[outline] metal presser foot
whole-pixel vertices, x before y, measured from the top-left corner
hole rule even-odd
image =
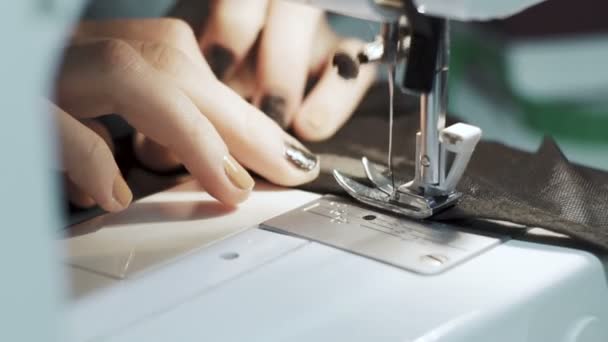
[[[408,59],[404,88],[420,95],[420,129],[416,136],[415,178],[410,182],[394,185],[394,176],[382,172],[364,157],[362,161],[364,170],[373,187],[362,184],[334,169],[333,174],[336,180],[345,191],[359,201],[378,208],[417,219],[427,218],[454,204],[462,196],[455,189],[481,136],[481,130],[477,127],[461,123],[445,128],[445,119],[447,108],[447,85],[449,62],[449,26],[447,21],[414,16],[413,24],[419,24],[428,19],[427,26],[420,30],[414,25],[409,25],[407,20],[402,20],[396,24],[383,26],[382,36],[369,46],[376,47],[382,45],[381,49],[363,49],[361,61],[379,61],[394,66],[400,58]],[[389,151],[389,166],[391,156]],[[379,50],[382,54],[377,56]],[[370,56],[370,51],[375,53]]]
[[[416,219],[425,219],[448,207],[452,206],[462,196],[455,189],[469,161],[473,151],[481,136],[481,130],[474,126],[458,123],[442,130],[440,146],[441,150],[440,155],[443,167],[439,168],[440,182],[436,185],[425,185],[422,181],[422,169],[427,162],[420,154],[420,148],[417,146],[417,158],[420,162],[416,164],[416,178],[408,183],[394,184],[391,177],[381,171],[365,157],[361,158],[365,172],[373,187],[365,185],[343,174],[337,170],[333,170],[333,175],[340,186],[350,195],[361,202],[378,208]],[[454,154],[450,169],[445,170],[446,159],[450,157],[450,153]],[[417,139],[419,144],[421,134],[418,132]]]

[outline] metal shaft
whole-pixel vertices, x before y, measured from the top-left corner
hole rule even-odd
[[[445,21],[440,37],[438,54],[432,91],[421,96],[420,129],[420,139],[419,154],[417,157],[420,178],[417,183],[426,190],[430,189],[439,184],[440,178],[440,160],[439,133],[445,126],[445,120],[447,109],[447,88],[449,61],[449,26],[447,21]]]

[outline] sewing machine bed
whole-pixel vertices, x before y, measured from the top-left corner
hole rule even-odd
[[[608,341],[608,290],[603,262],[593,254],[578,250],[514,240],[502,240],[473,257],[440,273],[429,275],[413,272],[343,250],[301,238],[260,229],[260,223],[319,199],[320,195],[298,190],[277,188],[263,184],[258,186],[249,200],[236,210],[227,211],[191,182],[137,201],[127,212],[102,216],[72,228],[73,237],[60,241],[66,248],[66,269],[72,286],[67,314],[71,341],[437,341]]]

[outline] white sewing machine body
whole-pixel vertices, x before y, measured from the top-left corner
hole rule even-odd
[[[484,0],[413,0],[413,3],[420,12],[430,15],[456,20],[463,21],[486,20],[504,18],[508,17],[545,0],[506,0],[502,1]],[[380,21],[385,20],[388,18],[396,19],[399,14],[391,10],[399,0],[293,0],[319,7],[335,12],[344,14],[369,20]]]
[[[72,288],[65,307],[67,326],[58,312],[60,276],[56,260],[58,253],[51,239],[60,223],[53,201],[54,182],[48,171],[51,161],[49,129],[41,101],[35,101],[42,94],[49,94],[61,43],[84,3],[79,0],[0,2],[6,20],[0,21],[0,36],[12,45],[0,56],[1,84],[8,95],[2,98],[9,123],[0,126],[0,147],[6,162],[0,172],[4,195],[0,200],[5,227],[0,254],[3,276],[0,341],[212,341],[538,341],[608,341],[608,292],[604,262],[588,252],[506,239],[466,261],[435,275],[422,275],[318,243],[256,228],[257,224],[316,199],[318,195],[292,190],[271,191],[259,188],[242,208],[228,214],[191,184],[138,201],[126,213],[110,215],[82,224],[100,230],[61,241],[60,246],[66,247],[65,274]],[[67,337],[61,336],[61,327],[67,327]]]
[[[608,337],[608,289],[603,261],[585,251],[505,239],[477,255],[438,274],[428,275],[408,271],[338,249],[303,239],[259,229],[256,223],[314,200],[318,195],[295,190],[272,190],[265,188],[255,192],[247,205],[233,212],[215,216],[209,196],[196,192],[195,184],[189,183],[167,192],[154,195],[137,203],[125,213],[103,217],[81,225],[75,231],[99,229],[94,233],[66,240],[73,288],[68,314],[72,341],[450,341],[606,341]]]

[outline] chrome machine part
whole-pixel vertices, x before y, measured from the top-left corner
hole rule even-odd
[[[345,250],[352,253],[365,256],[406,270],[427,275],[436,274],[465,261],[486,250],[501,243],[504,237],[496,236],[487,236],[466,232],[441,223],[421,222],[379,213],[334,196],[325,196],[299,208],[264,222],[261,228],[308,239]]]
[[[391,68],[403,61],[407,61],[402,88],[420,96],[420,130],[416,135],[415,178],[409,182],[397,184],[389,163],[389,175],[382,174],[364,158],[363,166],[369,179],[376,188],[371,188],[359,183],[336,170],[334,174],[337,182],[352,196],[362,202],[387,210],[415,218],[426,218],[454,204],[461,195],[455,189],[464,172],[474,149],[481,136],[481,130],[474,126],[459,124],[445,128],[447,105],[447,87],[449,67],[449,22],[444,19],[426,17],[415,8],[411,2],[404,1],[403,15],[399,20],[382,23],[382,35],[364,48],[359,55],[359,63],[380,62],[388,64]]]

